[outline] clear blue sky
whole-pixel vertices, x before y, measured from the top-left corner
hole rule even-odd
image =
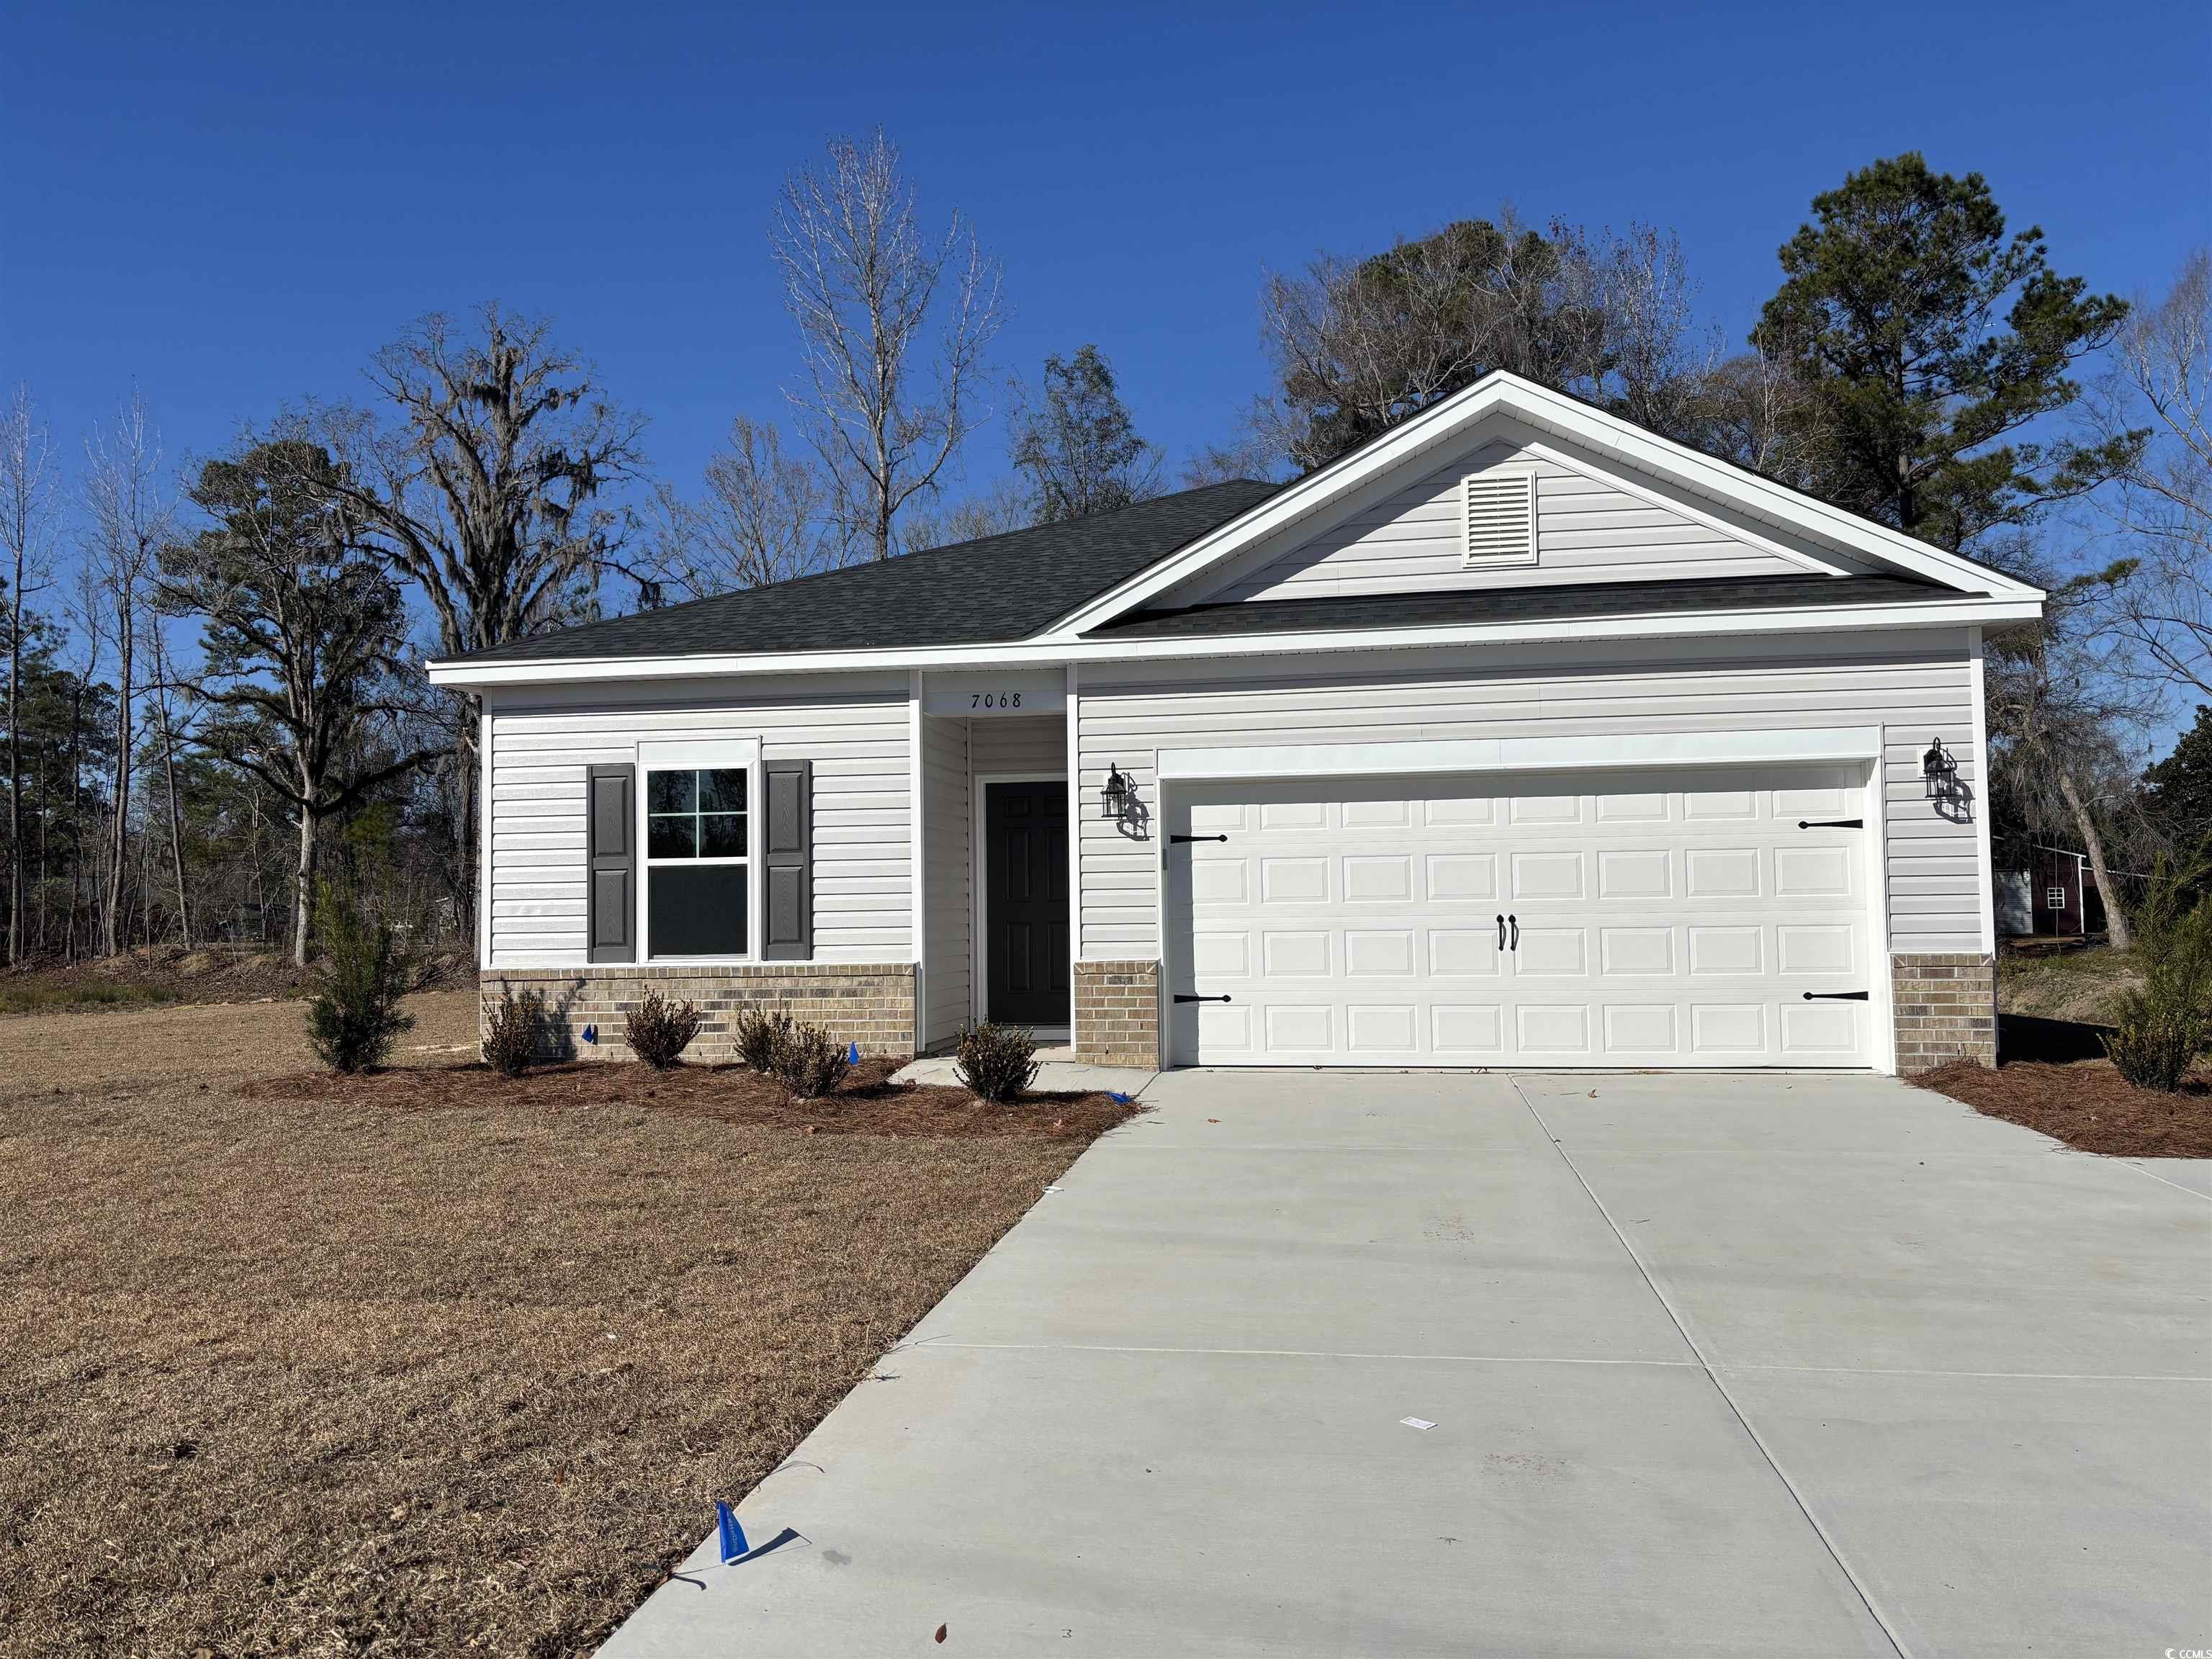
[[[87,426],[139,385],[174,457],[204,453],[289,399],[360,396],[362,361],[416,314],[491,298],[550,317],[621,399],[647,412],[656,470],[688,488],[733,413],[776,416],[798,363],[763,241],[778,182],[834,132],[888,129],[933,216],[957,204],[1004,262],[1012,315],[1000,356],[1030,375],[1043,354],[1095,339],[1114,362],[1142,428],[1176,454],[1224,436],[1263,376],[1255,301],[1263,273],[1325,248],[1358,252],[1511,200],[1526,216],[1676,228],[1711,311],[1738,338],[1777,280],[1774,252],[1819,191],[1874,156],[1919,147],[1942,169],[1984,172],[2015,225],[2043,224],[2057,267],[2124,293],[2162,286],[2206,228],[2212,175],[2212,13],[2202,5],[1605,6],[1153,8],[686,7],[547,2],[519,6],[18,6],[0,49],[0,382],[31,381],[73,466]],[[995,429],[972,457],[978,480],[1004,466]]]

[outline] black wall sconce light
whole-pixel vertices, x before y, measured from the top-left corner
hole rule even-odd
[[[1109,820],[1120,821],[1127,817],[1132,802],[1133,791],[1128,779],[1119,772],[1117,766],[1109,762],[1109,772],[1103,790],[1103,816]]]
[[[1923,757],[1923,771],[1927,797],[1942,805],[1954,800],[1958,793],[1958,766],[1955,759],[1938,738],[1931,740],[1931,745]]]

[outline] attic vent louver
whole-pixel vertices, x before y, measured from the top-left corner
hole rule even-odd
[[[1502,470],[1468,476],[1464,480],[1464,562],[1469,566],[1512,566],[1536,564],[1535,518],[1536,480],[1534,471]]]

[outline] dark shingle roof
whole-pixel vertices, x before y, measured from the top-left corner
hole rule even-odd
[[[1973,597],[1912,579],[1869,576],[1686,579],[1630,583],[1596,583],[1235,602],[1131,613],[1085,633],[1086,640],[1115,641],[1604,617],[1709,610],[1778,609],[1811,605],[1848,605]]]
[[[1019,641],[1267,498],[1280,486],[1236,480],[1157,498],[1126,508],[956,544],[568,629],[472,654],[470,662],[866,649]]]

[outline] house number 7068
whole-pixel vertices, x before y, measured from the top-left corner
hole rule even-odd
[[[1015,708],[1022,706],[1022,694],[1018,691],[1007,692],[978,692],[971,694],[971,708]]]

